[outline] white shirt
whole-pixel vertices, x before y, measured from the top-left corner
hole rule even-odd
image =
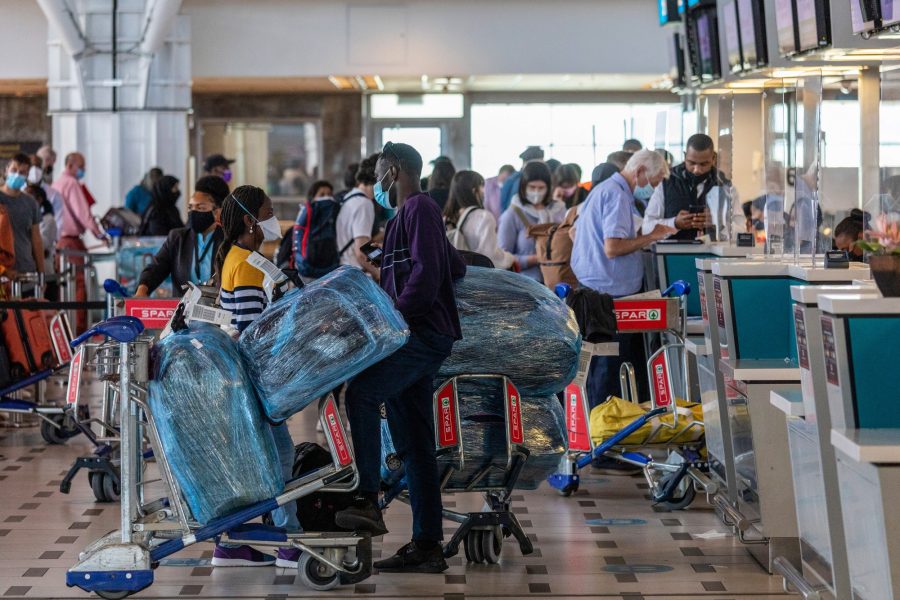
[[[360,190],[354,189],[344,198],[336,223],[336,229],[338,252],[342,250],[353,240],[360,237],[370,239],[375,216],[373,202]],[[351,244],[339,257],[341,265],[348,265],[360,269],[364,268],[359,262]]]
[[[499,269],[507,269],[511,267],[516,258],[512,254],[500,248],[497,239],[497,222],[493,214],[485,209],[476,209],[469,211],[461,230],[469,250],[487,257],[493,262],[495,267]]]
[[[732,185],[725,188],[715,185],[706,196],[706,203],[710,210],[710,216],[718,232],[724,231],[727,225],[726,220],[732,215],[732,211],[728,207],[733,207],[735,216],[740,211],[740,218],[743,219],[743,214],[737,191]],[[644,215],[641,230],[644,235],[651,233],[657,224],[662,224],[677,229],[675,222],[677,217],[665,218],[665,208],[664,185],[659,184],[650,199]],[[703,182],[697,186],[697,198],[701,196],[707,183]]]

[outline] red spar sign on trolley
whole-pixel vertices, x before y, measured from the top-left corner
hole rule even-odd
[[[517,389],[511,382],[507,380],[506,385],[507,409],[509,436],[510,443],[515,444],[524,444],[524,433],[521,414],[521,399]]]
[[[125,299],[124,306],[126,315],[136,317],[142,321],[146,329],[164,329],[174,314],[179,304],[179,299]]]
[[[656,397],[656,406],[661,407],[666,407],[670,405],[672,401],[672,392],[669,387],[668,372],[668,367],[666,361],[665,352],[660,352],[651,362],[651,369],[652,379]]]
[[[64,327],[62,319],[55,318],[51,321],[50,330],[54,346],[58,353],[58,358],[61,364],[69,363],[72,358],[71,350],[69,344],[69,340]]]
[[[455,384],[453,380],[450,380],[439,389],[436,395],[438,422],[438,448],[445,448],[457,446],[459,442],[458,437],[456,411],[457,411],[456,402]]]
[[[569,450],[575,452],[589,452],[592,450],[589,436],[584,403],[584,392],[581,386],[571,384],[565,389],[566,405],[566,415],[569,444]]]
[[[351,464],[352,460],[349,449],[346,442],[345,433],[339,421],[335,404],[333,398],[329,398],[323,412],[338,460],[341,467],[345,467]]]
[[[667,322],[667,298],[648,300],[614,300],[614,308],[619,332],[665,330]]]
[[[82,373],[82,365],[84,352],[79,350],[71,361],[68,380],[68,385],[66,397],[66,401],[67,405],[73,405],[77,403],[81,375]]]

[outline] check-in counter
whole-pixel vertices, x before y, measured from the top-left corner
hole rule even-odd
[[[867,277],[868,268],[823,269],[763,260],[759,261],[717,261],[712,266],[712,284],[718,333],[718,364],[725,386],[725,408],[730,429],[730,440],[735,476],[734,505],[726,495],[713,499],[717,508],[727,521],[752,526],[752,534],[742,533],[741,538],[764,567],[773,573],[776,558],[781,557],[800,570],[799,541],[786,421],[783,413],[770,403],[773,389],[800,390],[800,377],[792,311],[791,286],[842,284]]]

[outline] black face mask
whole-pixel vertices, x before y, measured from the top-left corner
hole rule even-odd
[[[187,222],[187,226],[195,232],[199,234],[204,232],[215,223],[214,213],[211,211],[189,211]]]
[[[712,170],[702,175],[696,175],[686,170],[685,173],[686,180],[693,186],[696,186],[705,181],[709,179],[712,173]]]

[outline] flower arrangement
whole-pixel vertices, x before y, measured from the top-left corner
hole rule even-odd
[[[856,245],[861,249],[874,255],[891,255],[900,256],[900,219],[893,218],[889,215],[883,214],[876,219],[876,224],[877,228],[869,231],[866,234],[867,239],[863,240],[857,240]]]

